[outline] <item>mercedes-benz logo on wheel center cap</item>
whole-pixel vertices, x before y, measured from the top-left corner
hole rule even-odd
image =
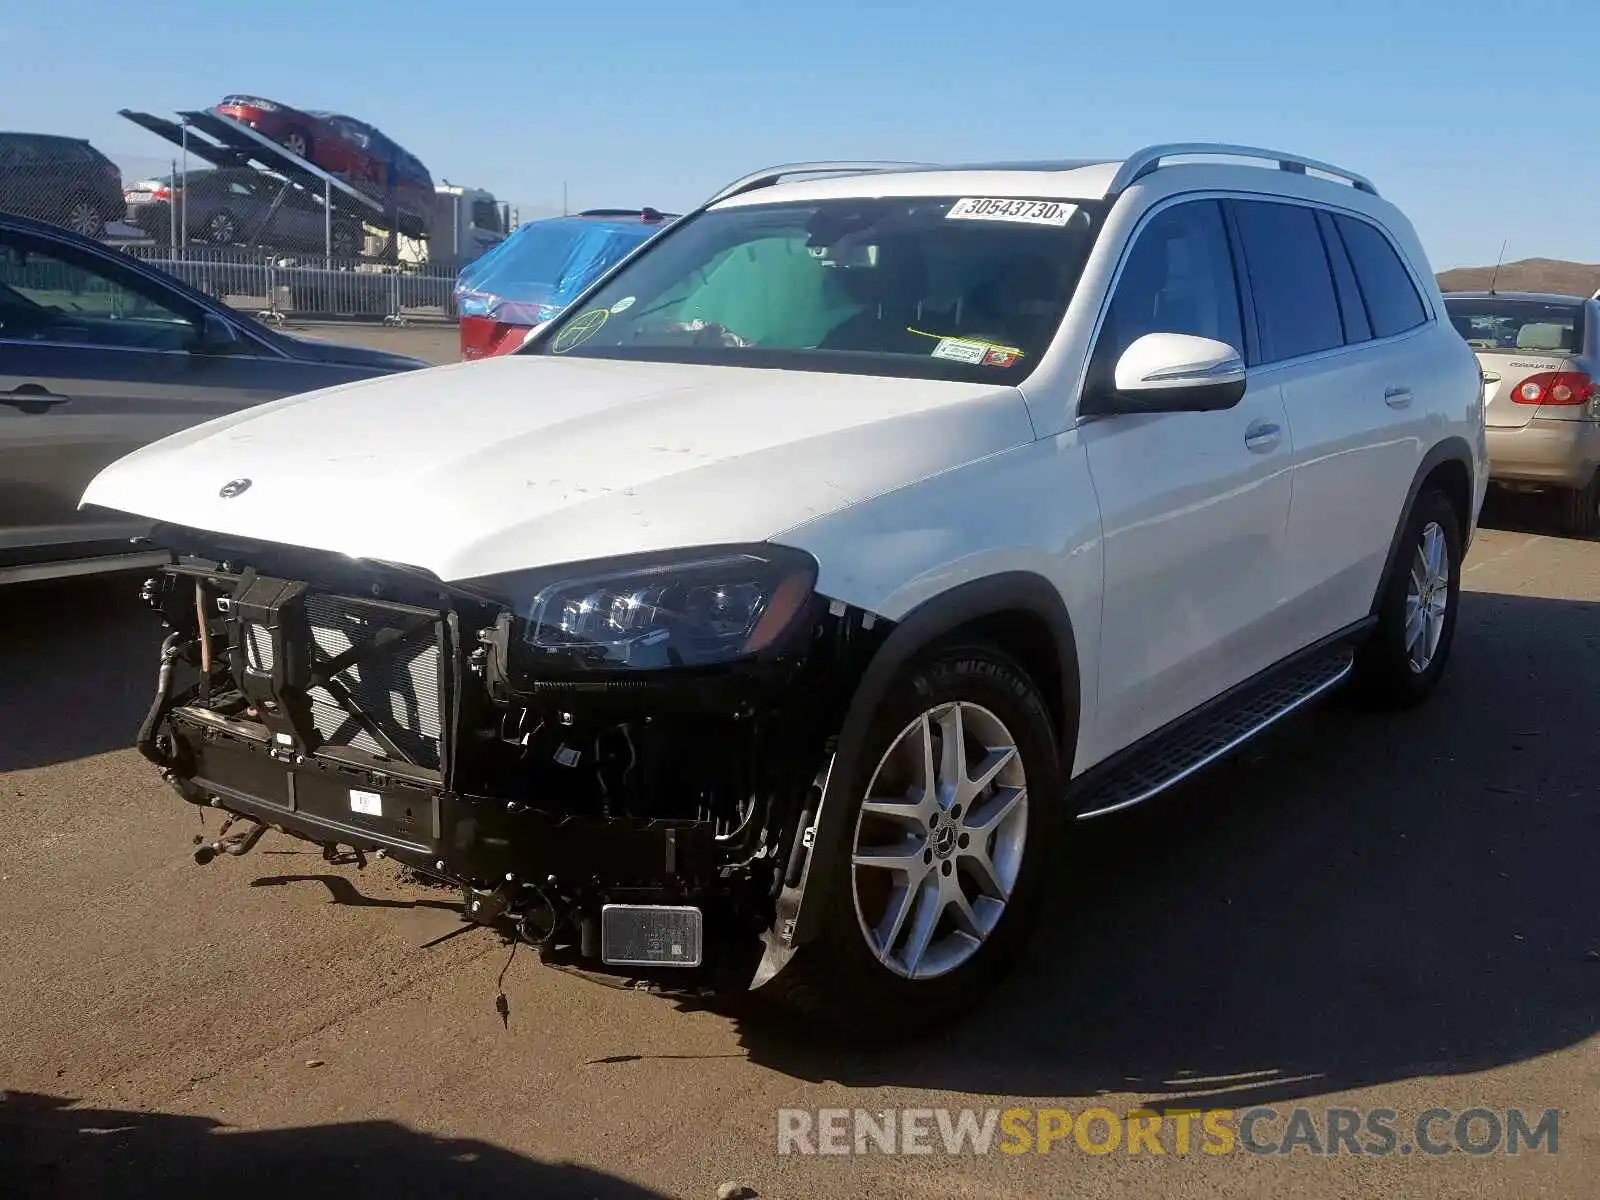
[[[249,478],[241,478],[229,481],[219,491],[219,497],[224,498],[234,498],[251,488],[252,482]]]

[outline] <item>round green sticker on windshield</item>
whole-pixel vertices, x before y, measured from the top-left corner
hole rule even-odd
[[[610,314],[609,309],[602,307],[589,310],[578,315],[561,330],[552,343],[552,351],[557,354],[566,352],[579,346],[594,336],[606,322]]]

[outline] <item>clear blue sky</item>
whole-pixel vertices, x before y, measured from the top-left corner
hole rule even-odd
[[[1246,142],[1297,151],[1362,170],[1411,214],[1437,267],[1492,262],[1507,237],[1509,259],[1540,256],[1600,261],[1600,2],[1592,0],[1165,0],[902,2],[692,0],[688,3],[511,4],[402,0],[275,0],[255,5],[191,0],[76,0],[69,4],[13,2],[0,12],[0,126],[85,135],[118,160],[164,157],[165,144],[115,115],[122,106],[163,113],[212,104],[228,91],[252,91],[306,107],[342,109],[378,124],[442,176],[526,204],[559,205],[565,180],[574,205],[685,206],[744,171],[791,159],[862,157],[960,160],[1120,154],[1147,142],[1195,139]]]

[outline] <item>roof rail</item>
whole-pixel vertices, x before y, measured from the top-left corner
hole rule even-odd
[[[790,176],[834,174],[860,174],[926,168],[932,164],[894,161],[829,161],[820,162],[783,164],[744,176],[718,191],[703,207],[707,207],[735,195],[762,187],[771,186]]]
[[[1118,170],[1107,192],[1108,198],[1162,167],[1166,159],[1177,157],[1209,156],[1253,159],[1275,163],[1278,169],[1303,176],[1310,169],[1348,181],[1358,190],[1377,196],[1377,189],[1366,177],[1336,166],[1297,155],[1253,147],[1216,143],[1174,143],[1149,146],[1130,156]]]

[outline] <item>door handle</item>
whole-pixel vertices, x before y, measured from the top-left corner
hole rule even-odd
[[[1247,449],[1254,453],[1267,453],[1276,448],[1281,439],[1281,427],[1275,423],[1261,422],[1254,422],[1246,429],[1244,438]]]
[[[37,384],[22,384],[7,392],[0,392],[0,403],[15,407],[28,415],[39,415],[48,411],[51,407],[68,402],[69,397],[58,395]]]
[[[1392,408],[1405,408],[1412,402],[1412,393],[1410,389],[1405,387],[1388,387],[1384,394],[1385,403]]]

